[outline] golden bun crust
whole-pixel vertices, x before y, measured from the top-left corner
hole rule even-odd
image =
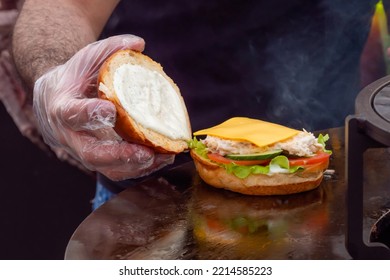
[[[157,152],[162,153],[171,153],[176,154],[188,149],[187,140],[177,139],[172,139],[160,133],[142,126],[131,117],[122,106],[115,92],[113,84],[115,69],[126,63],[134,65],[139,65],[151,70],[156,71],[164,77],[172,86],[178,95],[181,101],[182,108],[187,116],[185,121],[189,132],[191,129],[189,119],[185,104],[181,96],[179,89],[172,79],[165,74],[161,65],[142,53],[130,50],[121,50],[116,52],[107,59],[100,69],[97,83],[99,88],[98,93],[99,98],[105,99],[110,101],[115,105],[117,112],[117,117],[114,129],[122,138],[129,142],[136,143],[148,146],[152,148]],[[105,90],[102,90],[101,83],[105,86]],[[109,95],[105,93],[108,91]]]
[[[190,153],[195,165],[197,171],[202,180],[213,187],[226,189],[231,191],[248,195],[284,195],[305,192],[317,188],[320,184],[323,178],[323,171],[327,168],[329,163],[328,161],[313,168],[296,173],[290,174],[274,174],[270,175],[262,174],[250,175],[243,179],[241,179],[232,174],[230,174],[222,167],[208,160],[201,157],[192,150],[191,149]]]

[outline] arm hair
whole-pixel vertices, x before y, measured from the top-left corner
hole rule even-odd
[[[15,63],[19,73],[30,92],[36,80],[51,68],[64,63],[80,49],[86,45],[96,40],[112,12],[119,1],[115,0],[46,0],[26,0],[21,11],[15,26],[13,35],[12,50]]]

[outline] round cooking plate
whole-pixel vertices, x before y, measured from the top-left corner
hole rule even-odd
[[[384,244],[388,247],[390,248],[390,211],[388,211],[375,223],[371,230],[370,237],[370,242],[379,242]]]
[[[385,121],[390,122],[390,85],[387,85],[377,92],[378,93],[374,95],[373,103],[373,107],[377,114],[385,120]]]
[[[371,84],[361,91],[357,97],[355,105],[356,115],[364,121],[364,130],[367,135],[379,142],[388,146],[390,146],[390,76],[384,77]]]

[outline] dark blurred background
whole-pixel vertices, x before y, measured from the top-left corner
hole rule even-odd
[[[41,149],[29,139],[22,135],[1,101],[8,105],[13,116],[18,123],[20,130],[34,140],[34,134],[28,134],[28,128],[34,128],[34,124],[31,120],[32,107],[28,100],[28,96],[22,89],[8,52],[11,40],[11,33],[16,16],[24,0],[0,0],[0,153],[1,157],[0,170],[0,259],[63,259],[68,240],[79,225],[91,211],[91,200],[94,194],[95,182],[95,177],[66,162],[62,162],[53,154],[49,154]],[[361,58],[361,83],[362,87],[383,76],[385,72],[389,74],[385,48],[389,43],[384,44],[383,34],[387,32],[384,16],[383,6],[373,19],[370,36],[365,49]]]
[[[21,134],[0,101],[0,153],[1,157],[0,164],[0,259],[63,259],[66,246],[69,239],[74,231],[81,222],[91,211],[90,201],[94,195],[95,178],[68,164],[60,161],[55,156],[51,156],[41,150]]]

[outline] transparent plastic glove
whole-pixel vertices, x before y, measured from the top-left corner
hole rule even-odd
[[[109,101],[98,99],[96,85],[98,71],[104,60],[114,52],[120,49],[130,49],[142,51],[144,47],[144,39],[131,35],[116,36],[90,44],[78,52],[68,61],[64,64],[56,67],[45,74],[36,81],[34,88],[34,95],[33,106],[42,135],[46,143],[54,148],[59,147],[64,149],[88,168],[99,172],[113,180],[121,180],[145,176],[173,162],[175,156],[169,155],[155,154],[152,150],[144,146],[125,142],[113,130],[116,118],[116,110],[114,105]]]

